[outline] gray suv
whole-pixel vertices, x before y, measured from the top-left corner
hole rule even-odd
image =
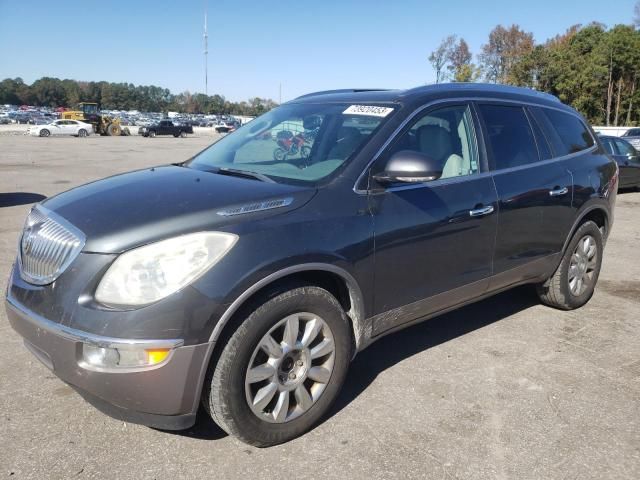
[[[220,428],[248,443],[262,447],[287,441],[309,430],[326,414],[345,380],[349,363],[357,353],[384,335],[517,285],[534,284],[543,303],[563,310],[582,307],[594,292],[613,215],[619,170],[580,115],[551,96],[529,90],[499,86],[454,84],[423,87],[405,91],[343,90],[308,94],[270,111],[186,161],[123,174],[75,188],[36,205],[27,217],[5,297],[9,320],[33,354],[88,401],[111,416],[163,429],[185,429],[194,424],[201,403]],[[291,131],[281,146],[272,132]],[[289,150],[287,155],[275,158],[277,148]]]

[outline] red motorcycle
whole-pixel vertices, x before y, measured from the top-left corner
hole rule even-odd
[[[306,140],[303,133],[294,134],[290,131],[284,130],[277,133],[276,138],[278,147],[274,151],[273,156],[276,161],[285,161],[288,156],[293,156],[299,153],[301,158],[308,159],[311,153],[311,148],[307,145],[305,145]]]

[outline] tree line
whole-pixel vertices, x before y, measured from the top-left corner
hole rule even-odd
[[[446,37],[428,58],[435,71],[437,81],[471,82],[480,81],[528,87],[555,95],[578,110],[593,124],[612,126],[640,126],[640,29],[640,1],[635,6],[634,25],[616,25],[608,29],[604,25],[595,22],[585,26],[575,24],[565,32],[540,44],[536,43],[532,33],[523,30],[517,25],[506,26],[498,25],[490,32],[488,40],[474,58],[465,40],[454,35]]]
[[[99,104],[101,108],[113,110],[138,110],[144,112],[156,112],[175,111],[185,113],[229,114],[255,116],[259,115],[273,108],[277,105],[273,100],[257,97],[251,98],[247,101],[233,102],[226,100],[224,96],[185,92],[173,95],[168,89],[157,86],[137,86],[130,83],[90,82],[44,77],[28,85],[20,78],[8,78],[0,82],[0,104],[25,105],[74,108],[80,102],[94,102]]]

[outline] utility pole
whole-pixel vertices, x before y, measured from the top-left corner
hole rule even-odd
[[[207,21],[207,3],[205,3],[204,26],[204,36],[203,34],[204,42],[204,49],[205,71],[205,95],[208,96],[208,44]]]

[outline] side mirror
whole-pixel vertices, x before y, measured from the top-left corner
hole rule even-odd
[[[389,159],[383,171],[373,176],[374,180],[383,185],[387,185],[395,183],[422,183],[436,180],[442,176],[442,167],[431,157],[421,152],[409,150],[404,150],[396,153]]]

